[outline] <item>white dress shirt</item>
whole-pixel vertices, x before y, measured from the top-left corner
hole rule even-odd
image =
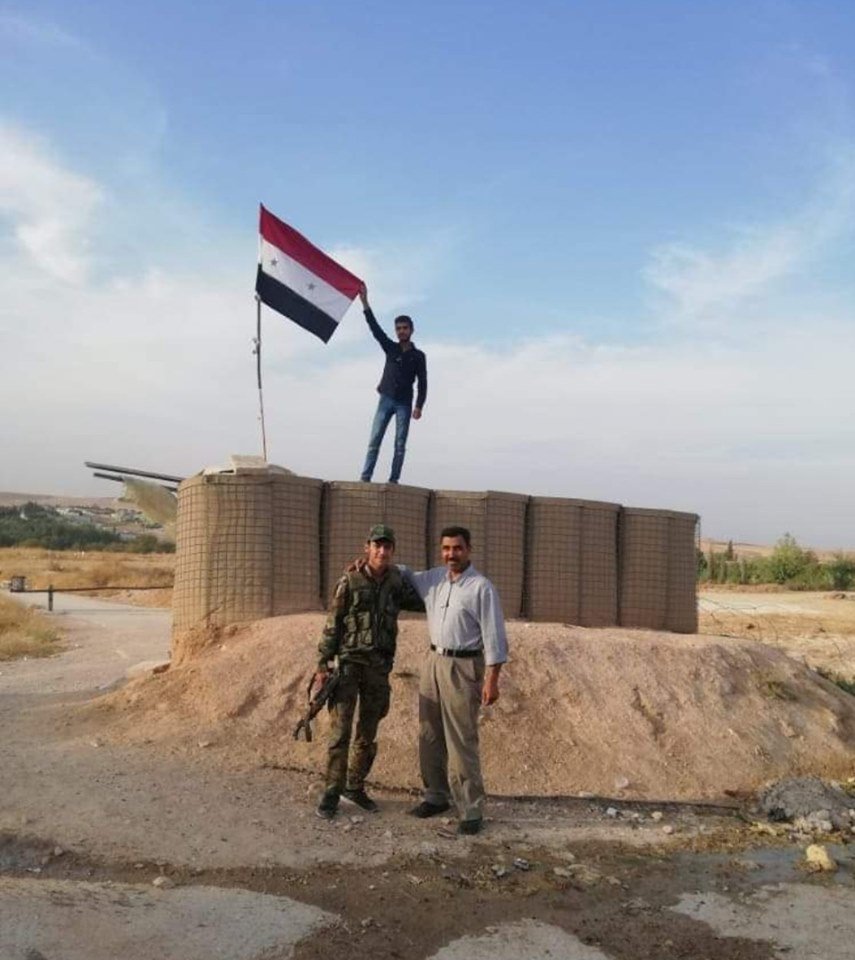
[[[466,651],[483,650],[487,667],[507,661],[507,638],[499,597],[492,582],[470,564],[455,581],[451,579],[446,567],[437,567],[418,573],[403,565],[399,565],[402,572],[413,584],[425,603],[431,644],[439,650]]]

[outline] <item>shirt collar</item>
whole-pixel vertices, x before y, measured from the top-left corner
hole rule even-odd
[[[453,581],[447,568],[445,570],[445,579],[451,583],[455,582],[459,583],[477,572],[474,567],[474,565],[470,562],[469,566],[460,574],[456,581]]]

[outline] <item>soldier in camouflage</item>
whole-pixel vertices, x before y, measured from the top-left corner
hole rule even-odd
[[[395,547],[395,535],[390,527],[380,524],[371,528],[365,547],[365,563],[357,570],[344,574],[337,583],[319,647],[320,658],[315,681],[321,684],[330,668],[330,662],[338,658],[340,677],[332,709],[325,791],[316,811],[324,819],[334,818],[341,797],[370,812],[378,811],[377,804],[367,795],[364,784],[377,752],[376,736],[379,722],[388,713],[390,698],[389,677],[396,649],[399,610],[424,611],[424,605],[417,591],[392,563]],[[358,703],[358,714],[355,736],[351,747],[351,732]]]

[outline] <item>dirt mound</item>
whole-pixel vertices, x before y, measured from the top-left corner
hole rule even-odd
[[[512,660],[503,671],[501,700],[482,714],[482,757],[489,791],[505,795],[563,795],[583,792],[639,798],[718,799],[728,791],[753,791],[770,780],[809,774],[843,779],[855,769],[855,699],[777,650],[750,641],[614,629],[589,629],[551,624],[512,623],[508,625]],[[182,662],[163,674],[136,680],[87,709],[91,719],[108,720],[107,735],[123,742],[156,741],[223,746],[236,759],[268,762],[319,771],[324,762],[326,718],[319,718],[314,743],[294,742],[291,732],[305,704],[305,688],[313,668],[323,615],[307,614],[268,619],[213,635],[198,635],[182,649]],[[379,755],[371,776],[376,782],[393,787],[418,787],[417,746],[418,674],[428,635],[422,619],[402,622],[390,715],[381,726]]]

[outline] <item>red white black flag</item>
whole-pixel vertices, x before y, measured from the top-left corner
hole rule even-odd
[[[320,338],[327,343],[345,312],[363,287],[363,282],[309,242],[305,237],[266,210],[262,205],[260,209],[260,240],[256,292],[262,302]]]

